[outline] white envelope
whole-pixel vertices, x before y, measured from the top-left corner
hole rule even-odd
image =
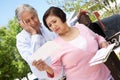
[[[44,60],[51,56],[52,54],[60,48],[60,44],[59,46],[55,41],[49,41],[47,42],[38,49],[36,50],[38,51],[34,51],[36,52],[32,54],[31,59],[33,60],[37,60],[41,59]]]
[[[90,61],[91,62],[89,62],[91,66],[97,64],[105,62],[108,58],[110,54],[113,50],[113,49],[116,44],[117,43],[112,43],[114,44],[110,44],[107,48],[103,48],[99,49],[95,55]]]

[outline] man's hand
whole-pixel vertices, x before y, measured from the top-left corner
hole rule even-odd
[[[33,34],[37,34],[37,32],[34,28],[27,24],[24,20],[20,20],[19,23],[22,28],[33,35]]]

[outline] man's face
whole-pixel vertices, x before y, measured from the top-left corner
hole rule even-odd
[[[20,20],[24,21],[26,24],[37,30],[38,30],[40,26],[40,22],[37,15],[32,11],[25,11],[27,12],[23,12],[20,16]]]
[[[84,24],[84,25],[89,26],[91,22],[91,21],[88,15],[82,15],[79,20],[78,22]]]

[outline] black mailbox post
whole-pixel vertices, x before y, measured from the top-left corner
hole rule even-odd
[[[106,62],[105,63],[105,64],[109,69],[110,70],[112,75],[115,80],[120,80],[120,62],[114,51],[112,52],[111,53],[108,58]]]
[[[105,37],[107,41],[111,44],[112,43],[116,43],[116,47],[115,45],[114,49],[118,49],[116,48],[120,47],[120,14],[115,14],[111,16],[103,19],[101,21],[104,25],[105,26],[105,30],[103,29],[102,28],[103,31],[104,32],[106,37]],[[111,52],[106,62],[105,63],[105,64],[109,69],[110,70],[112,75],[115,80],[120,80],[120,61],[117,56],[115,52],[113,52],[115,51]],[[94,23],[96,23],[100,26],[101,26],[101,29],[102,27],[100,23],[99,22],[98,20],[97,22]]]
[[[106,62],[105,63],[105,64],[109,69],[110,70],[112,75],[115,80],[120,80],[120,61],[117,56],[115,52],[113,51],[112,51],[109,56]],[[115,34],[106,40],[110,43],[116,43],[116,46],[113,48],[115,49],[119,47],[120,47],[120,39],[119,41],[120,37],[120,32],[119,32]]]

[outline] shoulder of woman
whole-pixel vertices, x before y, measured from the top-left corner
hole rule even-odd
[[[77,24],[73,27],[76,27],[82,30],[85,30],[83,29],[88,30],[89,30],[89,28],[83,24],[78,24],[80,23]]]

